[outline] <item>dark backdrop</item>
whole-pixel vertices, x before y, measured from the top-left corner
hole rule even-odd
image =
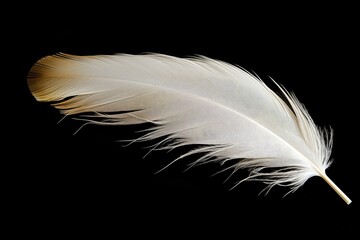
[[[118,236],[165,236],[170,239],[197,234],[201,237],[241,238],[249,233],[253,235],[282,236],[315,233],[321,235],[338,233],[351,235],[360,222],[356,210],[359,199],[356,173],[358,133],[357,122],[357,71],[358,43],[356,39],[355,16],[351,14],[351,6],[322,5],[318,6],[270,6],[214,5],[211,11],[191,5],[170,3],[165,6],[107,7],[90,11],[69,6],[30,9],[18,26],[10,28],[16,40],[12,42],[15,71],[9,80],[17,86],[15,92],[4,91],[8,101],[14,104],[15,115],[8,124],[17,124],[11,131],[10,143],[17,146],[6,159],[13,165],[8,183],[15,184],[11,194],[16,212],[14,221],[22,224],[22,232],[49,236],[66,235],[72,231],[79,236],[83,234],[114,234]],[[83,124],[69,117],[58,123],[62,116],[49,105],[36,102],[27,88],[26,75],[33,64],[42,57],[59,52],[82,55],[155,52],[183,57],[199,54],[236,64],[256,73],[272,86],[268,75],[294,93],[303,102],[318,125],[334,129],[333,165],[327,171],[329,176],[354,202],[348,207],[321,178],[311,178],[297,192],[283,197],[288,192],[286,188],[274,188],[268,195],[258,194],[264,187],[262,183],[247,182],[230,191],[233,184],[248,173],[241,170],[225,183],[228,173],[211,176],[222,167],[212,163],[184,171],[192,158],[177,163],[158,174],[153,174],[176,157],[190,149],[180,149],[171,153],[155,152],[144,158],[147,144],[135,144],[124,148],[117,140],[133,138],[139,128],[86,126],[74,136],[73,133]]]

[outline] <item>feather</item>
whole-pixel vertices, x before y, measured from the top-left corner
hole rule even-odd
[[[77,56],[64,54],[58,54],[40,59],[31,69],[28,76],[28,86],[34,97],[40,102],[49,102],[66,115],[83,115],[89,122],[97,124],[126,125],[152,123],[152,128],[137,141],[162,139],[154,148],[161,149],[170,149],[190,145],[198,147],[174,160],[170,164],[193,154],[203,154],[192,165],[214,162],[224,163],[232,159],[234,163],[229,167],[235,171],[239,169],[248,169],[250,173],[248,177],[239,181],[236,185],[246,180],[264,181],[269,191],[273,186],[286,186],[290,188],[289,192],[295,191],[311,177],[319,176],[325,180],[348,205],[351,201],[324,172],[331,164],[330,157],[332,145],[332,131],[321,130],[314,123],[308,112],[295,96],[277,84],[283,98],[276,94],[257,77],[239,67],[220,61],[201,56],[189,58],[179,58],[162,54]]]

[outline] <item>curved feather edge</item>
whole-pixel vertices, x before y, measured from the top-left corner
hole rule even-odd
[[[218,162],[222,165],[229,161],[235,161],[235,163],[221,171],[232,169],[232,174],[240,169],[249,169],[250,173],[248,177],[237,182],[234,187],[243,182],[251,180],[264,182],[267,186],[264,190],[268,191],[275,186],[283,186],[290,187],[289,193],[295,191],[307,181],[311,176],[320,176],[334,189],[348,205],[352,201],[326,176],[325,169],[330,166],[330,157],[332,145],[332,131],[322,130],[317,127],[306,109],[298,100],[295,95],[288,92],[273,80],[280,90],[288,103],[276,94],[259,78],[241,68],[202,56],[184,59],[158,54],[148,54],[140,56],[127,55],[107,56],[78,56],[63,54],[46,57],[38,61],[29,72],[28,79],[28,84],[32,93],[38,101],[50,102],[65,115],[77,115],[88,124],[119,125],[146,123],[155,124],[143,136],[131,142],[144,141],[162,138],[158,143],[151,147],[150,152],[154,150],[168,150],[189,145],[197,145],[198,147],[180,156],[168,164],[165,168],[175,162],[195,154],[204,154],[200,158],[193,162],[190,167],[211,162]],[[284,159],[280,157],[254,155],[253,150],[241,150],[241,154],[233,155],[238,152],[239,145],[229,143],[205,144],[194,141],[183,133],[198,130],[196,126],[191,126],[175,130],[166,130],[165,126],[171,122],[168,118],[158,119],[151,117],[146,117],[146,110],[140,108],[137,103],[132,109],[134,99],[140,98],[149,100],[148,96],[165,92],[162,84],[153,80],[146,82],[138,81],[137,68],[131,65],[138,66],[140,72],[152,71],[151,66],[155,65],[158,69],[155,76],[159,77],[179,75],[183,74],[187,77],[194,77],[175,69],[187,70],[194,75],[198,74],[203,78],[215,76],[226,79],[232,77],[244,78],[248,83],[253,85],[274,102],[276,112],[282,114],[284,119],[290,123],[295,135],[299,135],[308,151],[316,161],[312,161],[307,155],[303,155],[297,146],[290,144],[276,132],[266,129],[274,137],[292,151],[297,153],[300,159]],[[125,66],[130,68],[129,76],[134,81],[127,81],[127,74],[119,76],[116,67]],[[128,101],[129,105],[117,112],[113,108],[115,103],[122,102],[119,100]],[[182,91],[186,86],[178,92],[182,95],[185,91],[187,97],[199,97],[196,92],[187,89]],[[206,84],[215,85],[210,90],[216,89],[217,82],[206,78]],[[213,101],[204,93],[200,93],[200,100]],[[236,80],[224,80],[227,84],[237,86]],[[173,83],[169,91],[178,90],[178,83]],[[118,90],[119,81],[130,82],[120,85],[126,89]],[[136,60],[148,66],[136,65]],[[104,80],[105,84],[99,85],[100,80]],[[120,97],[114,98],[114,94],[120,94]],[[283,165],[274,161],[284,161]],[[252,117],[244,116],[248,120]],[[128,70],[123,67],[123,72]],[[260,127],[263,123],[257,123]],[[132,66],[135,71],[131,72]]]

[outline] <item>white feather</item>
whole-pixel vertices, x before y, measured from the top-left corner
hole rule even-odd
[[[195,161],[194,164],[216,161],[223,163],[236,158],[236,162],[232,167],[236,169],[248,168],[251,174],[245,180],[262,180],[270,188],[276,185],[287,186],[293,191],[302,185],[312,176],[321,176],[349,205],[351,201],[327,176],[325,170],[330,164],[330,158],[332,143],[332,134],[318,129],[306,110],[295,97],[279,86],[288,104],[287,104],[258,78],[241,68],[219,61],[204,57],[188,58],[188,59],[156,54],[96,56],[78,56],[59,54],[41,59],[34,65],[29,74],[28,81],[29,88],[37,100],[50,102],[64,114],[69,115],[93,112],[95,117],[88,121],[100,124],[128,125],[150,122],[155,124],[151,131],[138,140],[149,140],[165,137],[156,148],[167,149],[188,145],[200,146],[175,160],[197,153],[204,153],[203,157]]]

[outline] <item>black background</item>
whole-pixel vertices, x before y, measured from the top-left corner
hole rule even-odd
[[[12,51],[11,67],[15,67],[9,80],[16,89],[4,93],[14,115],[4,117],[11,133],[9,140],[10,157],[4,157],[11,165],[5,185],[11,186],[11,223],[18,224],[14,234],[20,233],[49,236],[76,234],[128,236],[164,236],[170,239],[181,236],[218,237],[222,239],[241,238],[246,235],[284,236],[313,233],[323,236],[339,233],[351,236],[359,226],[358,205],[357,163],[358,133],[357,122],[358,42],[356,38],[357,27],[351,6],[326,5],[284,6],[211,5],[211,12],[207,7],[173,3],[157,6],[146,6],[140,4],[133,7],[117,6],[93,7],[92,11],[63,5],[44,8],[33,6],[16,26],[10,28],[9,43],[5,48]],[[258,194],[264,187],[261,183],[247,182],[230,191],[236,180],[247,175],[247,171],[241,171],[224,183],[229,173],[211,175],[222,168],[214,163],[184,171],[191,158],[175,164],[158,174],[153,174],[170,161],[190,149],[180,149],[171,153],[155,152],[144,158],[148,144],[135,144],[124,148],[117,140],[133,138],[138,127],[110,127],[86,126],[75,135],[72,134],[83,124],[68,117],[58,124],[62,116],[47,104],[36,102],[27,88],[26,75],[33,64],[42,57],[59,52],[82,55],[155,52],[183,57],[199,54],[239,65],[258,74],[271,86],[270,76],[295,94],[303,102],[318,125],[334,129],[333,165],[327,170],[328,176],[354,201],[348,207],[321,178],[311,178],[295,193],[282,197],[288,192],[287,188],[274,188],[268,195]]]

